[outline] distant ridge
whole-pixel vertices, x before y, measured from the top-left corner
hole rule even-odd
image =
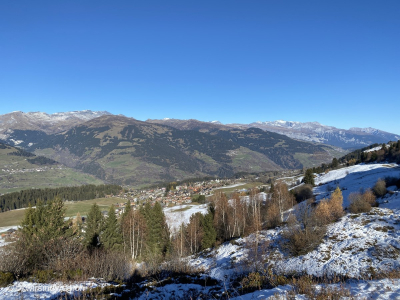
[[[41,131],[47,134],[51,134],[61,132],[95,118],[105,115],[112,115],[106,111],[98,111],[85,110],[81,111],[59,112],[58,113],[48,114],[44,112],[26,112],[16,111],[6,114],[0,116],[0,140],[6,140],[14,130],[24,130]]]
[[[338,128],[331,126],[323,125],[318,122],[302,122],[277,120],[263,122],[259,121],[248,124],[227,124],[227,126],[244,129],[253,127],[268,131],[279,133],[295,139],[326,144],[347,149],[352,149],[364,147],[376,143],[386,143],[389,141],[396,141],[400,139],[399,135],[394,134],[370,127],[368,128],[351,128],[348,130]]]

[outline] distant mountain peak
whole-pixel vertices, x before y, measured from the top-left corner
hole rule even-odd
[[[49,134],[63,131],[90,120],[106,115],[113,115],[106,111],[98,111],[84,110],[80,111],[58,112],[50,114],[38,111],[34,112],[28,112],[16,111],[2,115],[0,115],[0,125],[2,125],[0,129],[0,134],[6,134],[8,130],[39,130]]]
[[[324,125],[316,121],[312,122],[303,122],[293,121],[277,120],[275,121],[267,121],[263,122],[259,121],[248,124],[228,124],[226,125],[241,128],[246,128],[255,127],[264,130],[286,135],[291,138],[314,142],[327,144],[344,148],[359,148],[376,143],[386,143],[391,140],[398,140],[400,136],[369,127],[367,128],[351,128],[348,130],[338,128],[331,126]]]

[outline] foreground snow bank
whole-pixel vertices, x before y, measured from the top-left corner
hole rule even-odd
[[[356,214],[350,214],[343,217],[339,222],[329,225],[327,233],[323,241],[314,251],[302,256],[285,258],[285,255],[281,254],[282,259],[275,262],[275,267],[282,272],[286,274],[295,273],[304,273],[317,276],[324,276],[341,275],[356,278],[373,275],[372,274],[400,268],[400,211],[381,208],[373,208],[370,213]]]
[[[23,281],[16,281],[11,285],[4,288],[0,288],[0,299],[5,300],[13,300],[22,299],[26,300],[49,299],[54,299],[65,294],[78,297],[83,291],[93,288],[99,287],[103,287],[110,284],[98,281],[89,281],[73,283],[68,284],[60,282],[44,284],[40,283],[34,283]]]
[[[322,289],[331,288],[342,289],[340,288],[348,289],[353,297],[357,299],[376,299],[380,300],[387,299],[400,299],[400,279],[381,279],[383,280],[359,281],[349,281],[343,284],[316,285],[316,289]],[[275,288],[267,290],[262,290],[231,298],[231,300],[242,300],[265,299],[280,299],[276,296],[286,295],[292,288],[289,284],[284,286],[279,286]],[[298,294],[295,299],[306,299]]]

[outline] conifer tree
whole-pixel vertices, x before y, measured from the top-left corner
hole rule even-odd
[[[157,255],[160,254],[164,255],[168,252],[170,245],[169,235],[169,231],[163,211],[161,206],[157,201],[152,209],[150,203],[146,203],[145,207],[141,211],[146,221],[146,227],[148,228],[148,232],[146,240],[148,248],[151,254]]]
[[[104,226],[104,230],[101,236],[101,241],[105,248],[114,250],[123,248],[122,247],[122,235],[118,221],[115,214],[115,210],[114,205],[111,205],[111,206],[109,210],[107,219],[105,221]]]
[[[87,222],[84,239],[84,245],[89,248],[100,247],[100,235],[102,231],[104,222],[104,219],[99,207],[95,202],[91,208],[90,212],[88,214],[87,218]]]
[[[333,158],[332,161],[332,163],[331,164],[333,169],[336,169],[339,165],[337,158]]]
[[[303,181],[306,184],[310,184],[314,186],[315,184],[314,178],[313,171],[312,169],[307,169],[305,173],[305,175]]]
[[[202,249],[206,249],[214,246],[217,236],[216,230],[215,229],[213,225],[213,221],[214,217],[212,213],[210,212],[206,214],[202,220],[201,224],[203,229],[203,238],[201,243],[202,247]]]

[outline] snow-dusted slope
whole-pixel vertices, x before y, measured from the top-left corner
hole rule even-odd
[[[0,138],[4,139],[14,130],[40,130],[48,133],[54,133],[69,129],[70,128],[79,124],[104,115],[109,115],[110,113],[103,111],[97,111],[85,110],[83,111],[78,111],[64,112],[49,114],[42,112],[29,112],[25,113],[20,111],[16,111],[8,114],[0,115]]]
[[[182,223],[187,224],[190,222],[190,216],[199,212],[203,214],[207,214],[208,210],[208,204],[198,205],[188,205],[182,205],[171,207],[165,208],[164,211],[166,218],[167,223],[172,233],[176,232],[179,228]]]
[[[314,192],[317,196],[317,200],[329,197],[331,192],[338,186],[341,188],[344,200],[343,206],[345,207],[349,206],[348,197],[352,192],[364,191],[373,187],[378,179],[390,176],[396,177],[400,177],[400,167],[396,164],[386,164],[361,164],[331,171],[326,174],[318,176],[315,181],[317,187],[314,188]]]

